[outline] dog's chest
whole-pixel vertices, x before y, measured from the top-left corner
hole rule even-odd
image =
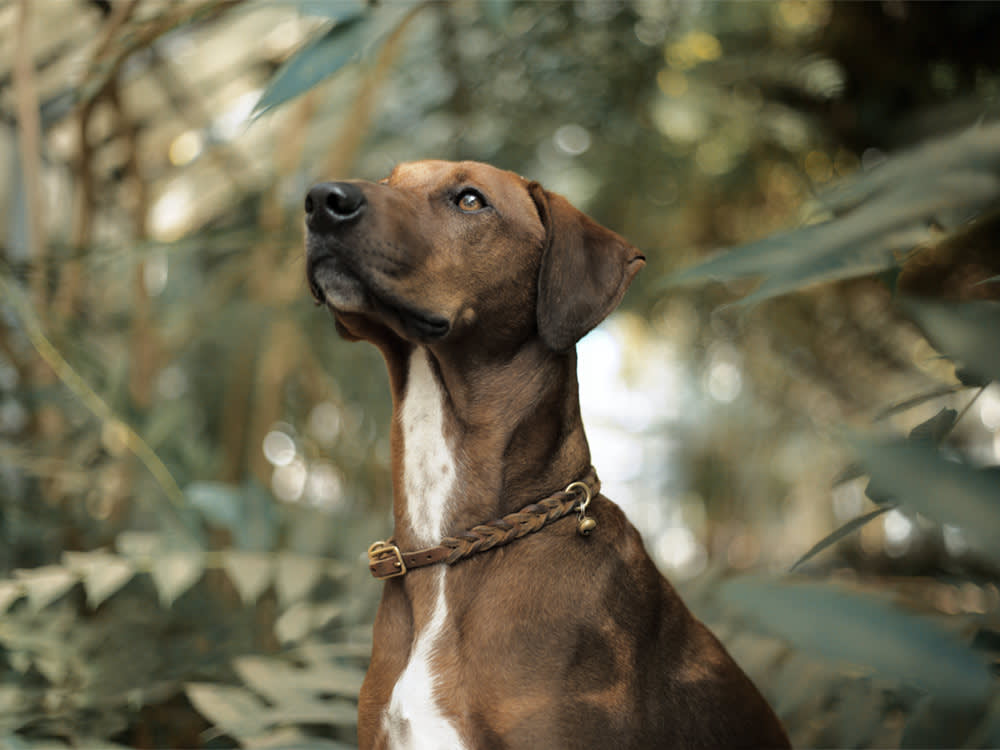
[[[433,544],[442,536],[448,504],[455,481],[456,471],[454,457],[444,434],[443,393],[432,371],[425,350],[417,348],[411,357],[406,391],[401,411],[404,476],[407,516],[420,543]],[[465,746],[454,726],[444,714],[437,694],[438,678],[434,670],[434,655],[447,619],[447,607],[445,581],[446,569],[442,567],[435,571],[435,592],[431,618],[419,632],[411,650],[409,661],[394,687],[383,717],[383,730],[387,735],[388,747],[398,750],[440,750],[444,748],[463,750]]]

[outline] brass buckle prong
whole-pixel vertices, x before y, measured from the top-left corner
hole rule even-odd
[[[376,562],[382,557],[387,554],[392,554],[395,558],[395,566],[397,570],[387,575],[379,576],[380,579],[385,579],[399,577],[406,574],[407,569],[398,546],[385,541],[376,541],[369,546],[368,553],[370,563]]]

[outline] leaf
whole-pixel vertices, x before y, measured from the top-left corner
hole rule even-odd
[[[24,595],[24,588],[20,584],[9,581],[0,581],[0,614],[4,614],[10,607],[10,606]]]
[[[248,656],[235,659],[232,665],[245,684],[273,703],[284,704],[298,696],[314,697],[329,694],[357,698],[365,675],[362,670],[324,663],[312,664],[305,668],[299,668],[275,658]]]
[[[250,119],[255,120],[265,113],[307,91],[359,56],[367,40],[367,16],[359,11],[343,15],[331,28],[305,44],[302,48],[293,54],[275,74],[255,106]]]
[[[997,341],[1000,328],[1000,303],[989,301],[979,301],[960,303],[931,302],[909,298],[900,300],[901,307],[922,329],[930,342],[936,349],[981,376],[993,380],[1000,379],[1000,346]]]
[[[305,637],[312,629],[312,608],[307,602],[298,602],[291,605],[276,621],[274,627],[275,634],[282,643],[290,643]]]
[[[259,736],[243,740],[242,745],[249,750],[356,750],[356,746],[324,738],[308,735],[298,729],[287,727],[283,727]]]
[[[923,440],[937,446],[952,430],[958,418],[957,410],[949,408],[943,408],[933,417],[914,427],[907,437],[911,440]]]
[[[177,598],[191,587],[200,579],[204,569],[203,559],[201,555],[193,551],[169,551],[158,556],[153,560],[150,572],[163,606],[170,607]]]
[[[305,597],[317,583],[322,574],[324,562],[320,559],[286,553],[280,555],[277,560],[276,589],[280,603],[284,607]]]
[[[79,578],[72,572],[60,566],[51,565],[27,570],[16,570],[15,575],[19,580],[24,589],[30,605],[35,612],[39,611],[66,593],[79,582]]]
[[[255,604],[262,593],[266,590],[272,579],[273,559],[272,555],[245,552],[237,550],[226,550],[223,554],[223,566],[240,595],[244,604],[250,605]]]
[[[235,527],[239,522],[241,506],[241,498],[239,490],[231,485],[221,482],[197,481],[186,486],[184,492],[193,507],[202,513],[206,520],[213,524],[228,529]]]
[[[790,571],[794,571],[800,566],[827,548],[831,546],[884,513],[894,508],[894,505],[885,505],[849,521],[817,543],[811,548],[791,566]]]
[[[897,501],[941,523],[948,523],[961,527],[969,536],[981,540],[980,551],[1000,561],[1000,552],[995,541],[1000,538],[1000,482],[993,473],[944,459],[934,447],[924,442],[900,439],[878,440],[858,437],[851,442],[871,477],[871,481]]]
[[[983,659],[936,621],[906,613],[881,598],[825,584],[780,582],[742,577],[725,583],[719,589],[723,599],[753,617],[767,630],[802,648],[837,663],[855,665],[881,676],[905,683],[950,700],[980,702],[988,696],[993,684]]]
[[[966,384],[961,385],[953,385],[940,388],[896,402],[884,408],[876,414],[873,418],[875,422],[884,420],[896,414],[910,409],[921,404],[934,399],[955,393],[963,389]]]
[[[216,726],[238,739],[244,736],[257,734],[266,727],[262,715],[265,705],[247,690],[239,687],[204,683],[187,683],[184,688],[188,698],[197,711]]]
[[[119,552],[124,556],[142,564],[149,562],[156,556],[163,545],[163,538],[158,534],[148,532],[124,531],[116,539],[116,546]]]
[[[324,17],[337,21],[342,21],[362,12],[367,4],[361,0],[285,0],[297,8],[302,14]]]
[[[95,608],[118,591],[132,579],[136,572],[131,562],[111,553],[97,551],[84,553],[67,551],[63,553],[64,564],[78,573],[82,579],[90,606]]]
[[[932,224],[950,228],[966,221],[996,198],[1000,188],[995,144],[1000,126],[994,123],[941,139],[912,152],[894,158],[868,174],[853,179],[819,197],[834,218],[739,247],[670,276],[665,285],[675,286],[715,280],[728,281],[750,277],[761,277],[764,283],[742,303],[750,304],[819,283],[869,275],[898,267],[900,257],[934,238]]]

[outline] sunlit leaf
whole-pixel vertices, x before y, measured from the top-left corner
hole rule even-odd
[[[890,505],[885,505],[849,521],[833,532],[818,542],[803,555],[792,565],[790,571],[794,570],[821,552],[894,507]]]
[[[274,658],[249,656],[233,660],[233,666],[245,684],[273,703],[285,703],[291,695],[303,695],[314,697],[323,694],[332,694],[348,697],[357,697],[365,674],[362,670],[327,663],[309,664],[305,669]]]
[[[279,706],[263,712],[261,719],[269,725],[275,725],[292,723],[297,724],[346,726],[355,726],[357,722],[357,706],[353,702],[341,700],[303,700],[292,704]]]
[[[725,582],[720,589],[722,598],[758,621],[764,628],[802,648],[835,662],[865,669],[875,674],[911,685],[948,699],[981,702],[990,694],[993,684],[983,659],[949,631],[932,620],[907,613],[881,598],[824,584],[782,582],[745,578]]]
[[[245,689],[233,686],[202,683],[188,683],[185,687],[185,693],[197,711],[216,726],[237,738],[258,733],[266,726],[261,714],[265,707],[261,701]]]
[[[24,590],[22,586],[17,583],[9,581],[0,581],[0,615],[6,612],[14,602],[21,598],[24,594]]]
[[[251,120],[256,119],[266,112],[304,93],[360,55],[367,40],[366,27],[366,17],[360,10],[342,17],[333,26],[299,50],[277,71],[258,101],[251,115]]]
[[[871,476],[871,480],[900,503],[937,521],[961,527],[972,539],[979,539],[982,552],[1000,561],[1000,549],[995,542],[1000,536],[1000,482],[995,474],[942,458],[935,447],[925,442],[899,439],[883,440],[855,438],[852,442],[857,453]]]
[[[294,555],[289,553],[279,555],[277,562],[276,578],[275,582],[279,600],[283,607],[302,599],[309,593],[319,580],[323,571],[323,561],[318,558]]]
[[[15,574],[24,588],[30,605],[35,611],[39,611],[68,592],[79,580],[78,576],[73,572],[63,567],[54,565],[25,570],[16,570]]]
[[[274,630],[277,637],[283,643],[291,643],[301,639],[310,633],[312,629],[312,607],[306,602],[297,602],[288,607],[275,622]]]
[[[300,730],[290,727],[282,727],[266,733],[243,740],[242,746],[248,750],[356,750],[356,746],[328,739],[306,734]]]
[[[133,564],[129,561],[113,554],[99,551],[82,553],[68,551],[63,554],[64,563],[67,567],[76,571],[81,576],[90,606],[95,608],[119,590],[133,578],[135,571]]]
[[[150,572],[163,606],[168,607],[182,594],[190,588],[200,579],[204,569],[202,556],[192,551],[169,551],[159,555],[153,560]]]
[[[156,556],[163,545],[163,539],[159,534],[133,531],[124,531],[117,536],[115,544],[121,554],[131,559],[142,562],[150,560]]]
[[[244,604],[251,605],[255,603],[271,582],[274,565],[273,555],[246,552],[235,550],[226,550],[223,557],[223,564],[226,571],[237,590]]]
[[[997,341],[1000,330],[1000,303],[991,301],[978,301],[962,303],[951,303],[905,299],[899,301],[905,312],[911,316],[926,334],[928,339],[939,351],[985,378],[1000,379],[1000,346]]]

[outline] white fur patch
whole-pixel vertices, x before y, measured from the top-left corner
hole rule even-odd
[[[442,390],[432,370],[425,350],[417,347],[411,355],[407,385],[401,412],[404,482],[407,515],[420,544],[434,544],[443,536],[445,514],[455,481],[456,471],[454,457],[444,435]],[[431,660],[447,617],[445,586],[446,567],[437,569],[437,589],[431,618],[418,635],[406,667],[395,685],[383,719],[383,727],[388,737],[388,746],[394,750],[461,750],[465,748],[455,728],[441,712],[435,697],[436,679],[431,666]]]
[[[444,534],[444,518],[456,476],[455,459],[444,435],[442,390],[431,369],[426,350],[417,347],[411,355],[407,385],[401,412],[403,439],[403,456],[404,484],[408,517],[419,543],[426,545],[436,544]]]
[[[434,695],[436,679],[431,669],[430,660],[447,616],[447,606],[445,598],[445,569],[441,568],[437,573],[438,588],[433,616],[416,640],[408,665],[395,685],[384,719],[384,728],[388,736],[388,747],[394,750],[464,750],[465,746],[455,728],[441,712]]]

